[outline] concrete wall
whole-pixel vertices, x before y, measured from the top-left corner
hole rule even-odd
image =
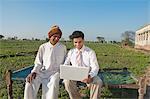
[[[148,25],[147,25],[140,29],[136,31],[135,38],[135,48],[141,49],[150,50],[150,24]]]

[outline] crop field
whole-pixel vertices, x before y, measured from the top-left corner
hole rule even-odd
[[[101,69],[104,68],[121,68],[126,67],[136,76],[134,77],[138,77],[143,74],[146,67],[149,66],[150,66],[150,55],[149,53],[145,54],[140,52],[141,51],[136,51],[132,49],[127,49],[123,48],[119,45],[115,44],[106,44],[91,42],[86,42],[85,44],[89,47],[93,49],[96,53],[98,61],[99,64]],[[4,80],[5,74],[7,70],[10,70],[14,71],[31,65],[35,62],[34,61],[36,55],[36,51],[37,51],[39,46],[46,41],[33,41],[27,40],[29,41],[15,40],[1,40],[0,43],[0,99],[7,99],[7,94],[6,85]],[[19,82],[14,81],[13,84],[13,95],[14,99],[18,99],[18,97],[23,98],[24,86],[24,85],[21,81]],[[71,42],[61,42],[66,45],[68,50],[69,49],[73,47],[73,46]],[[59,96],[62,97],[59,99],[65,99],[67,98],[62,98],[63,96]],[[67,95],[64,92],[64,96]],[[63,93],[63,90],[60,92]]]

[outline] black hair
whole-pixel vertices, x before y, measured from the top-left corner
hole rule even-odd
[[[68,37],[72,40],[75,38],[79,38],[80,36],[83,40],[84,38],[84,33],[81,31],[75,31],[72,33],[73,34]]]

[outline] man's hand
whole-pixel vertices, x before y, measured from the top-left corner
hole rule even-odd
[[[89,74],[88,78],[85,79],[80,82],[88,83],[91,83],[93,81],[93,77],[92,79],[90,75]]]
[[[31,73],[26,77],[28,78],[26,78],[29,83],[31,83],[34,78],[35,80],[36,74],[35,72]]]

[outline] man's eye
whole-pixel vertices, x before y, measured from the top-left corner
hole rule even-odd
[[[53,36],[56,38],[61,38],[58,36]]]

